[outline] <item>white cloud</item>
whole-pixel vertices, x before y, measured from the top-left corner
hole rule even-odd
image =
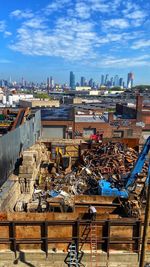
[[[54,0],[56,1],[52,1],[52,3],[46,6],[43,10],[45,15],[49,15],[54,12],[56,11],[60,11],[63,7],[64,9],[64,5],[70,4],[73,2],[70,0]]]
[[[150,40],[140,39],[142,40],[139,40],[134,43],[133,44],[131,48],[134,49],[138,49],[150,47]]]
[[[18,31],[17,42],[9,46],[13,50],[21,52],[24,54],[30,55],[57,56],[62,57],[69,60],[82,60],[85,56],[93,57],[94,55],[93,49],[95,41],[96,35],[93,29],[93,24],[89,22],[88,23],[82,22],[76,19],[72,19],[60,18],[56,23],[55,30],[54,28],[52,32],[46,29],[41,30],[41,29],[33,29],[24,24]]]
[[[111,2],[104,0],[87,0],[86,2],[89,7],[90,7],[92,11],[96,12],[105,13],[110,13],[108,12],[113,11],[117,9],[120,4],[121,0],[112,0]]]
[[[140,7],[138,7],[140,6],[130,1],[124,1],[123,3],[125,7],[124,11],[123,9],[123,14],[127,15],[126,14],[128,15],[131,11],[132,12],[138,10],[139,10]]]
[[[127,18],[132,19],[142,19],[147,17],[147,13],[139,10],[137,10],[133,12],[126,15]]]
[[[125,58],[109,57],[102,59],[101,60],[97,65],[99,67],[106,67],[104,68],[110,67],[110,68],[115,66],[115,68],[124,68],[124,66],[127,67],[145,66],[150,66],[150,55],[144,55],[142,56],[133,57]]]
[[[125,17],[129,19],[132,25],[132,26],[137,27],[141,26],[143,22],[144,22],[147,17],[147,12],[139,10],[136,10],[132,12],[125,15]]]
[[[40,17],[36,17],[29,20],[27,20],[22,24],[25,26],[35,29],[42,29],[47,28],[46,23],[45,25],[45,20],[44,20]]]
[[[5,21],[0,21],[0,32],[4,32],[6,28],[6,25]]]
[[[130,25],[128,21],[129,20],[123,19],[117,18],[119,19],[114,19],[104,20],[102,24],[104,27],[104,28],[109,29],[107,28],[112,28],[125,29],[129,27]]]
[[[82,19],[86,19],[90,18],[91,14],[90,11],[90,7],[86,4],[82,2],[78,2],[75,7],[75,12],[77,13],[75,13],[78,17]]]
[[[15,17],[19,19],[28,19],[33,17],[35,15],[30,11],[29,10],[23,11],[18,9],[16,10],[12,12],[11,12],[10,16],[13,17]]]
[[[8,31],[4,31],[4,37],[8,37],[12,35],[12,33]]]
[[[96,61],[100,61],[101,54],[104,55],[104,46],[107,54],[111,53],[113,55],[117,52],[128,50],[149,47],[149,44],[143,46],[140,41],[136,42],[137,39],[145,40],[145,29],[139,28],[145,20],[147,13],[143,8],[143,10],[136,4],[129,0],[126,1],[116,0],[109,1],[105,0],[78,0],[74,1],[70,0],[53,0],[46,7],[35,12],[28,10],[23,11],[18,9],[11,13],[11,18],[21,18],[19,27],[16,32],[17,32],[16,39],[12,38],[12,42],[9,46],[12,50],[20,52],[26,55],[32,55],[57,57],[61,57],[67,60],[76,60],[85,62],[87,58],[91,58]],[[107,58],[103,60],[105,66],[116,64],[127,64],[128,59],[124,58],[123,59]],[[143,59],[135,58],[135,62],[138,64],[145,64],[149,59]],[[5,29],[5,36],[11,35],[11,33]],[[0,29],[2,27],[0,23]]]
[[[13,34],[11,32],[6,30],[7,26],[6,28],[6,22],[4,21],[0,21],[0,32],[3,33],[4,38],[7,37],[11,36]]]

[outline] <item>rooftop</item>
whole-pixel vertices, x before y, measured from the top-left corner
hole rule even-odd
[[[93,122],[98,123],[96,122],[107,123],[108,121],[108,114],[104,114],[106,115],[76,115],[75,118],[75,122]]]
[[[64,107],[58,108],[52,107],[54,108],[49,108],[41,109],[41,115],[42,121],[50,121],[48,120],[55,121],[60,121],[65,120],[63,121],[68,120],[66,121],[70,120],[73,120],[73,109],[69,107]]]

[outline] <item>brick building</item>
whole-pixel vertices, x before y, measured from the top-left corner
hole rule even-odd
[[[141,128],[141,135],[146,139],[150,134],[150,106],[145,104],[144,101],[143,96],[141,95],[137,95],[136,100],[136,105],[135,105],[132,107],[126,106],[128,105],[117,104],[116,107],[116,114],[121,116],[121,118],[126,119],[132,121],[132,124],[134,124],[140,128]]]
[[[41,109],[42,125],[42,134],[43,138],[60,139],[81,138],[85,139],[89,139],[91,135],[97,132],[102,133],[104,138],[140,138],[141,132],[141,126],[136,125],[136,119],[130,120],[118,119],[112,112],[108,113],[101,110],[86,110],[78,112],[73,109],[75,108],[67,107],[61,107],[63,108]]]
[[[74,138],[74,111],[72,108],[68,107],[63,107],[61,108],[51,108],[41,109],[41,114],[42,132],[42,136],[43,138],[62,139],[67,139]]]

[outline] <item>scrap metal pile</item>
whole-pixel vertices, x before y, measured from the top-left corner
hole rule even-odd
[[[86,151],[83,155],[83,161],[84,165],[88,167],[95,177],[99,179],[103,178],[107,180],[112,183],[112,185],[118,188],[124,188],[125,184],[125,180],[126,181],[133,168],[138,157],[138,152],[124,144],[120,143],[115,143],[109,142],[95,147],[91,150]],[[139,185],[139,183],[144,183],[146,179],[148,169],[148,165],[147,161],[144,165],[142,172],[138,175],[137,180],[137,185]],[[139,187],[140,188],[136,189],[139,195],[141,191],[143,186],[139,186]]]
[[[125,145],[121,143],[115,143],[109,142],[104,144],[99,144],[94,146],[90,149],[83,151],[80,159],[75,165],[71,166],[71,162],[65,169],[63,162],[64,157],[58,160],[57,158],[55,163],[49,163],[49,162],[41,164],[39,176],[35,184],[35,188],[32,200],[28,203],[27,208],[28,211],[51,211],[51,207],[59,207],[61,211],[65,211],[71,207],[73,211],[74,203],[74,195],[88,194],[89,195],[98,195],[98,181],[101,179],[105,179],[110,181],[112,185],[118,188],[124,188],[124,180],[130,173],[133,168],[136,161],[138,157],[138,153],[134,149],[130,148]],[[147,174],[147,163],[146,163],[141,174],[140,173],[138,181],[138,185],[133,192],[138,196],[139,196],[143,188],[144,184]]]

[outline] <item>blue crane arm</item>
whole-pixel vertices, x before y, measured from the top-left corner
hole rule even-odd
[[[145,162],[146,158],[147,155],[150,149],[150,135],[147,139],[145,144],[140,154],[139,155],[139,156],[131,173],[129,177],[126,185],[125,188],[128,189],[128,187],[132,186],[136,180],[138,173],[140,173],[141,172]]]

